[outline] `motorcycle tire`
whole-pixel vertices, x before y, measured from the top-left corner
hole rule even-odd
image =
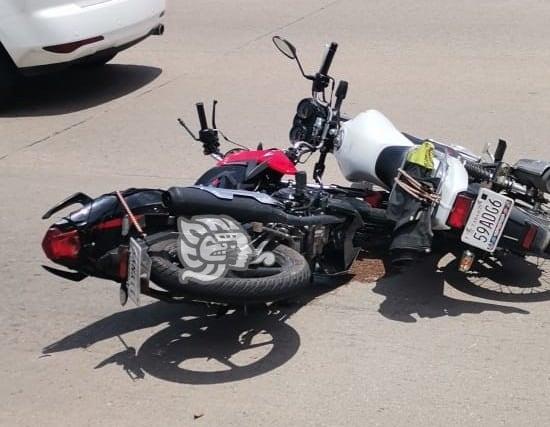
[[[205,283],[190,280],[185,283],[179,281],[183,268],[177,255],[178,234],[171,233],[164,238],[151,244],[148,252],[152,262],[151,269],[151,280],[157,285],[174,295],[186,297],[195,300],[225,304],[247,304],[271,302],[286,299],[295,295],[307,287],[311,282],[311,272],[308,263],[300,253],[284,245],[278,245],[271,250],[275,257],[275,263],[278,267],[261,269],[252,267],[245,271],[239,272],[234,272],[226,277]]]

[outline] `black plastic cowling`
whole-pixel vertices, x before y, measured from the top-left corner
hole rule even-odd
[[[167,190],[163,196],[163,202],[171,215],[178,216],[211,215],[227,215],[241,222],[281,223],[300,226],[341,223],[345,221],[344,217],[329,215],[296,216],[285,212],[275,200],[265,194],[247,191],[221,189],[195,186],[197,187],[173,187]]]

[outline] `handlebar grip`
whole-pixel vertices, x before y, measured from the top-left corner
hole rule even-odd
[[[199,119],[201,130],[204,130],[208,128],[207,120],[203,103],[196,103],[196,107]]]
[[[323,60],[323,62],[319,71],[319,74],[324,75],[328,75],[329,70],[338,46],[338,44],[334,42],[332,42],[327,48],[325,56]]]
[[[336,97],[335,109],[338,111],[340,110],[343,100],[346,98],[348,89],[348,82],[343,80],[339,82],[335,95]]]

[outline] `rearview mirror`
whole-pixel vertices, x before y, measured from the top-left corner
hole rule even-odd
[[[288,41],[278,36],[273,36],[272,40],[277,49],[287,57],[293,60],[297,59],[296,52],[296,48]]]
[[[482,151],[482,155],[481,157],[483,162],[490,163],[494,163],[495,159],[492,148],[492,144],[488,142],[489,143],[486,143]]]
[[[284,39],[279,36],[273,36],[272,40],[277,49],[283,54],[290,59],[295,60],[303,77],[309,80],[314,80],[314,76],[306,75],[304,71],[301,63],[297,55],[296,48],[288,40]]]
[[[482,152],[482,160],[489,163],[502,162],[507,149],[507,143],[505,140],[499,139],[498,143],[496,148],[494,150],[491,143],[487,143],[484,148]]]

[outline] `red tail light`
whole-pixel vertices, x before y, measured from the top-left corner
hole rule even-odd
[[[54,53],[61,54],[67,54],[72,52],[85,45],[95,43],[104,40],[104,36],[99,36],[86,39],[68,43],[57,45],[43,47],[44,50]]]
[[[474,198],[470,195],[466,193],[458,194],[448,219],[447,221],[447,225],[453,228],[460,229],[464,228],[467,222],[474,202]]]
[[[525,232],[521,241],[521,245],[523,249],[527,250],[531,249],[536,238],[538,231],[538,227],[532,224],[528,224]]]
[[[63,231],[56,227],[51,227],[46,234],[42,242],[42,247],[47,257],[54,262],[69,262],[77,260],[81,246],[79,236],[77,230]]]
[[[127,246],[120,246],[118,250],[119,263],[118,270],[118,277],[123,281],[127,280],[128,273],[129,251]]]

